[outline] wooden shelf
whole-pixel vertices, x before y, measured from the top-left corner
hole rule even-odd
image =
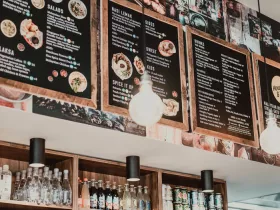
[[[1,208],[6,209],[27,209],[27,207],[29,207],[33,209],[49,208],[54,209],[74,209],[71,207],[62,206],[46,205],[39,205],[22,201],[4,200],[0,200],[0,210]]]

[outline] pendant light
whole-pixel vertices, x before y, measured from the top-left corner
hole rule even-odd
[[[140,157],[138,156],[127,156],[126,159],[126,173],[127,181],[136,182],[136,181],[140,181]]]
[[[45,139],[39,138],[33,138],[31,139],[30,140],[29,157],[29,163],[30,167],[43,167],[45,164]]]
[[[274,114],[273,114],[272,110],[269,110],[269,116],[266,121],[267,123],[267,128],[261,133],[260,140],[260,144],[262,149],[267,153],[273,155],[279,154],[280,152],[280,129],[277,124],[277,121]]]
[[[129,107],[129,113],[132,119],[138,124],[144,126],[151,126],[156,123],[161,119],[163,113],[164,107],[163,103],[161,99],[158,95],[153,92],[152,88],[152,84],[151,77],[147,74],[149,73],[143,73],[145,74],[141,77],[141,81],[140,92],[134,96],[130,102]]]
[[[142,126],[151,126],[158,122],[161,118],[164,110],[164,105],[160,97],[153,91],[152,87],[152,83],[151,77],[145,68],[145,71],[141,78],[140,87],[140,92],[133,96],[129,104],[129,113],[131,118],[138,124]],[[144,11],[144,7],[142,7],[142,25],[144,29],[142,30],[143,42],[144,42],[143,47],[144,65],[146,69],[147,63],[146,54],[146,31]]]
[[[269,108],[269,112],[268,117],[266,120],[267,128],[261,133],[260,138],[260,143],[262,150],[263,150],[267,153],[273,155],[279,154],[280,152],[280,129],[277,124],[277,120],[274,114],[273,115],[273,111],[270,107],[271,102],[270,97],[269,89],[270,89],[268,81],[267,71],[266,64],[267,66],[266,60],[266,56],[264,53],[264,62],[265,72],[267,93]],[[261,16],[260,14],[260,20],[261,34],[263,34],[262,31],[263,30],[262,25],[262,21]],[[260,1],[261,0],[258,0],[258,6],[259,12],[261,15]],[[261,47],[263,46],[261,42]],[[262,38],[261,36],[261,40],[262,42]]]
[[[205,193],[210,193],[214,192],[213,183],[213,171],[211,170],[203,170],[202,172],[201,170],[201,175],[202,187],[202,191]]]

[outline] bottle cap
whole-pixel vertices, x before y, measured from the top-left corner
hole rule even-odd
[[[87,182],[89,180],[86,178],[84,178],[84,182]]]
[[[22,170],[22,174],[26,174],[26,170]]]
[[[29,167],[27,170],[28,172],[32,172],[32,168]]]
[[[95,179],[91,179],[91,182],[95,182]]]
[[[49,167],[44,167],[44,172],[48,172],[49,171]]]
[[[16,176],[20,176],[20,172],[16,172]]]
[[[9,165],[3,165],[3,170],[5,170],[5,171],[9,170]]]
[[[62,174],[62,172],[59,172],[60,177]]]
[[[70,172],[68,170],[64,170],[63,172],[64,174],[68,174]]]
[[[54,173],[58,173],[59,171],[58,167],[57,169],[56,167],[54,170]]]

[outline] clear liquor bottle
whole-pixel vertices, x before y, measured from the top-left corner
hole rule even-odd
[[[137,210],[144,210],[145,208],[145,206],[144,199],[142,191],[142,186],[138,186],[137,199]]]
[[[39,169],[34,167],[32,180],[29,184],[28,191],[29,196],[28,197],[28,202],[40,204],[41,184],[40,182],[38,172],[39,174]]]
[[[78,177],[78,207],[82,207],[82,190],[83,184],[81,180],[80,181],[80,177]]]
[[[103,181],[101,180],[99,180],[98,183],[97,198],[98,196],[98,209],[104,210],[105,208],[105,196],[103,188]]]
[[[48,169],[49,171],[48,167],[45,167],[44,170],[43,178],[42,182],[41,193],[41,203],[47,205],[48,205],[52,204],[51,197],[52,186],[51,186],[49,178]]]
[[[68,177],[69,175],[69,171],[67,170],[65,170],[63,171],[64,175],[62,185],[62,193],[63,197],[62,201],[63,205],[67,206],[71,206],[72,204],[72,191],[69,181]]]
[[[60,182],[62,186],[62,181],[63,183],[62,178],[62,172],[59,172],[58,175],[58,179]]]
[[[113,204],[112,196],[112,192],[110,186],[110,181],[106,181],[105,196],[105,210],[112,210],[112,202]]]
[[[123,193],[122,186],[120,185],[118,185],[118,189],[119,203],[119,209],[122,210],[123,210]]]
[[[119,204],[120,200],[119,202],[119,197],[116,185],[116,182],[113,182],[112,195],[112,203],[113,201],[112,205],[112,209],[115,210],[119,210]]]
[[[43,178],[43,169],[40,168],[39,171],[39,175],[38,173],[39,179],[39,180],[42,184]]]
[[[127,184],[125,184],[125,187],[123,195],[123,210],[131,210],[131,195],[129,189],[129,185]]]
[[[27,199],[26,183],[27,182],[26,175],[26,170],[23,170],[21,174],[21,178],[19,188],[17,198],[18,196],[18,201],[26,201]]]
[[[90,195],[88,185],[88,180],[89,179],[85,178],[84,179],[82,190],[82,207],[85,208],[89,209],[90,207]]]
[[[98,198],[97,197],[97,191],[95,179],[93,179],[91,180],[90,195],[90,208],[93,209],[97,209]]]
[[[131,199],[131,208],[132,210],[136,210],[137,208],[137,202],[136,193],[134,189],[134,185],[130,185],[130,189]]]
[[[11,196],[12,184],[12,174],[10,170],[9,171],[9,166],[7,165],[3,165],[2,178],[2,189],[1,200],[10,200]]]
[[[148,188],[146,185],[144,188],[144,196],[145,210],[151,210],[151,202],[150,197],[148,192]]]
[[[14,185],[13,191],[12,200],[18,200],[18,194],[20,183],[20,172],[16,172],[16,179]]]
[[[56,205],[60,206],[62,202],[61,199],[62,189],[59,181],[58,180],[58,175],[59,169],[55,168],[54,171],[54,176],[52,182],[51,199],[53,204]]]
[[[52,178],[53,180],[52,170],[49,170],[48,174],[51,185],[52,185]]]

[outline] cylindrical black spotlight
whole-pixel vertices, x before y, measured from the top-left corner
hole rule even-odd
[[[133,181],[131,182],[139,181],[140,179],[140,157],[138,156],[127,156],[126,159],[126,176],[128,181]]]
[[[39,138],[33,138],[31,139],[30,140],[29,157],[29,161],[30,167],[43,167],[45,164],[45,139]]]
[[[201,175],[202,187],[202,191],[205,193],[212,193],[214,191],[213,184],[213,171],[211,170],[203,170],[202,172],[201,170]]]

